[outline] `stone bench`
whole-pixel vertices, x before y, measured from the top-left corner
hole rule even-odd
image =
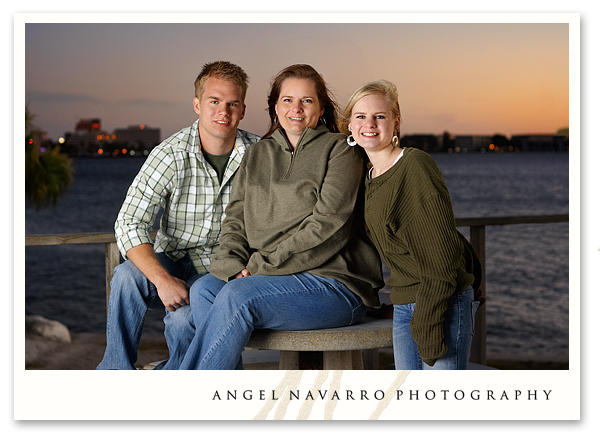
[[[298,331],[282,331],[258,329],[254,330],[246,347],[253,349],[280,351],[279,370],[319,369],[328,370],[364,370],[366,364],[368,369],[378,369],[377,348],[392,346],[392,320],[370,317],[366,316],[357,323],[350,326],[326,329]]]

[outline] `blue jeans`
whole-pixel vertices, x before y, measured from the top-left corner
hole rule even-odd
[[[169,360],[162,369],[177,369],[195,333],[190,306],[184,306],[172,312],[166,310],[159,297],[156,288],[132,262],[128,260],[116,267],[112,281],[107,320],[107,345],[103,359],[96,370],[126,370],[135,369],[134,365],[137,360],[137,352],[147,309],[165,311],[165,335],[170,355]],[[176,263],[163,253],[155,253],[163,267],[173,276],[184,280],[191,289],[203,275],[199,275],[188,254]]]
[[[469,359],[471,344],[474,332],[475,314],[480,303],[474,300],[474,289],[470,286],[458,294],[451,296],[448,300],[448,308],[444,315],[444,342],[448,348],[447,352],[442,357],[438,358],[433,366],[429,366],[421,360],[417,345],[411,334],[410,325],[416,304],[394,305],[393,328],[393,345],[395,366],[396,370],[466,370]]]
[[[196,334],[181,365],[181,369],[228,370],[241,368],[241,355],[254,329],[297,330],[304,330],[346,326],[354,323],[366,314],[366,308],[360,298],[349,290],[339,281],[306,273],[300,273],[295,275],[277,276],[255,275],[226,282],[220,280],[209,274],[200,281],[202,288],[195,289],[190,298],[190,302],[196,327]]]

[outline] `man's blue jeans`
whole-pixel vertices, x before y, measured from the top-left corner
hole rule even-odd
[[[444,342],[448,348],[446,354],[436,360],[432,367],[423,362],[419,354],[417,344],[411,335],[410,326],[416,303],[401,305],[394,305],[393,330],[393,345],[395,366],[396,370],[465,370],[468,364],[474,329],[475,314],[480,301],[474,301],[474,289],[470,286],[457,295],[451,296],[448,300],[448,308],[444,315]]]
[[[115,268],[112,281],[107,320],[107,345],[102,362],[97,366],[97,370],[124,370],[135,369],[134,365],[137,360],[137,353],[146,313],[148,309],[165,311],[165,336],[169,350],[170,358],[162,369],[177,369],[195,333],[190,306],[185,306],[172,312],[166,310],[159,297],[156,288],[129,259]],[[176,263],[163,253],[155,253],[163,267],[173,276],[184,280],[191,289],[203,275],[199,275],[188,254]]]
[[[256,275],[224,282],[209,274],[200,281],[201,288],[195,288],[190,297],[190,302],[196,328],[196,334],[181,365],[181,369],[228,370],[241,368],[241,355],[254,329],[297,330],[304,330],[345,326],[354,323],[366,314],[366,308],[359,297],[353,293],[337,280],[317,276],[307,273],[283,276],[270,276]]]

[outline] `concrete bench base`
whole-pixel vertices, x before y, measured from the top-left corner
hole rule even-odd
[[[378,348],[392,346],[392,320],[365,317],[356,324],[344,327],[314,330],[296,331],[254,330],[246,348],[266,350],[280,350],[279,370],[288,370],[321,369],[326,370],[353,370],[378,369]]]
[[[364,370],[363,350],[355,350],[353,351],[316,351],[312,352],[300,351],[280,351],[279,370],[305,370],[309,369],[326,370]]]
[[[325,329],[298,331],[283,331],[255,329],[245,349],[258,350],[279,351],[279,370],[367,370],[379,369],[379,348],[392,346],[393,342],[392,333],[392,320],[369,317],[365,317],[356,324],[344,327]],[[160,361],[143,366],[144,371],[154,369]]]

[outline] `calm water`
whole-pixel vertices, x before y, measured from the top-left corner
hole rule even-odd
[[[487,347],[489,355],[531,357],[568,356],[568,296],[569,292],[568,223],[542,225],[513,225],[486,228],[487,278]],[[528,154],[433,154],[442,172],[450,191],[456,218],[471,217],[564,214],[568,213],[568,154],[532,153]],[[26,247],[26,312],[62,321],[74,332],[103,332],[105,327],[104,244]],[[118,160],[74,159],[75,181],[70,191],[55,206],[36,211],[33,206],[26,204],[26,234],[48,234],[88,232],[112,232],[114,220],[130,183],[144,160],[132,158]],[[155,334],[162,332],[161,316],[155,312],[148,317],[145,330]],[[460,231],[468,237],[469,228]]]

